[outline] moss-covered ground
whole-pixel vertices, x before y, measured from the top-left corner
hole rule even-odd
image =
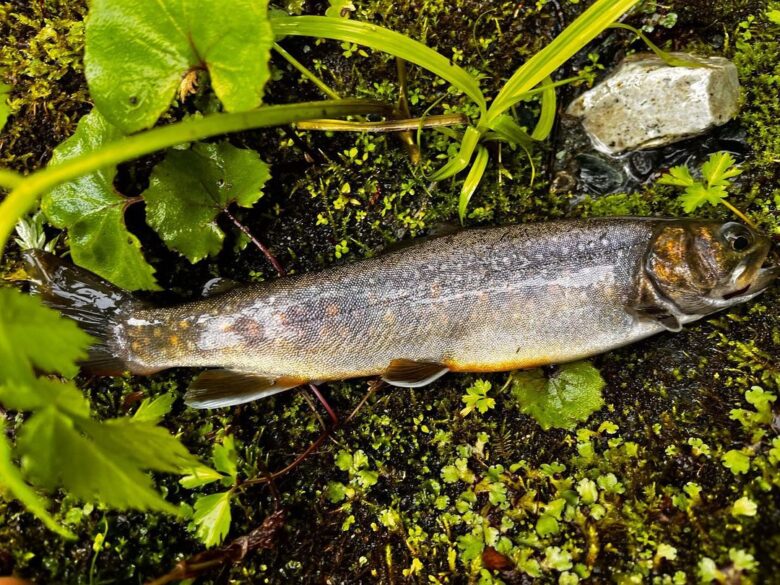
[[[422,390],[379,389],[316,452],[270,487],[256,484],[238,492],[228,541],[257,527],[279,505],[288,512],[273,549],[253,551],[240,562],[204,574],[201,583],[444,583],[617,582],[621,583],[780,582],[780,320],[777,285],[758,300],[688,327],[680,334],[665,334],[592,360],[605,378],[605,406],[576,429],[543,431],[531,417],[520,413],[505,385],[506,373],[481,377],[491,383],[495,407],[461,417],[462,397],[478,377],[453,374]],[[272,130],[234,135],[233,143],[258,149],[274,167],[274,180],[264,200],[241,217],[291,271],[306,271],[372,254],[398,241],[421,236],[457,218],[457,180],[434,185],[424,178],[457,148],[443,133],[422,133],[423,163],[414,167],[400,141],[392,135],[308,134]],[[748,149],[732,200],[768,232],[780,236],[780,105],[780,30],[765,17],[770,4],[762,1],[674,2],[645,2],[628,21],[647,28],[655,42],[672,49],[724,54],[737,62],[745,92],[737,126],[745,132]],[[43,528],[16,503],[0,503],[0,574],[14,573],[39,583],[143,583],[203,549],[185,522],[152,514],[114,512],[56,496],[57,515],[80,535],[76,543],[65,542]],[[12,115],[0,138],[0,163],[25,172],[40,167],[90,106],[81,63],[85,2],[70,0],[0,2],[0,75],[12,85]],[[355,0],[354,18],[376,22],[420,39],[470,70],[484,72],[483,87],[493,96],[505,78],[582,11],[587,2]],[[533,154],[537,180],[530,184],[530,166],[524,152],[496,146],[484,182],[473,198],[467,225],[497,224],[594,215],[682,215],[673,190],[649,182],[632,193],[583,198],[584,186],[556,181],[556,160],[576,153],[564,152],[565,137],[559,136]],[[283,468],[320,435],[323,414],[301,390],[232,409],[194,412],[178,402],[165,422],[196,453],[207,459],[214,443],[231,433],[236,439],[241,480]],[[395,62],[384,56],[333,43],[288,38],[284,46],[343,95],[397,99]],[[166,288],[186,299],[215,275],[248,282],[276,276],[259,251],[228,245],[218,257],[193,266],[168,251],[143,224],[142,208],[134,206],[129,219]],[[180,395],[193,373],[181,370],[152,377],[82,380],[97,412],[108,417],[126,412],[139,393]],[[597,76],[640,46],[623,31],[610,31],[567,66],[567,75],[586,67]],[[409,93],[413,112],[420,115],[438,99],[445,110],[462,111],[462,103],[445,83],[411,67]],[[269,104],[319,98],[316,89],[278,58],[275,82],[266,94]],[[327,398],[344,420],[369,391],[365,380],[324,386]],[[143,160],[119,176],[125,193],[139,192],[150,168]],[[196,495],[168,477],[158,478],[170,501],[191,503]],[[323,14],[327,6],[321,2],[289,0],[287,10]],[[564,107],[580,88],[566,87],[558,95]],[[707,208],[706,216],[730,218],[726,208]],[[193,100],[209,100],[204,88]]]

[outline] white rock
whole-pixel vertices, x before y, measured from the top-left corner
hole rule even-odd
[[[681,53],[672,53],[676,57],[701,63],[705,67],[669,66],[653,54],[640,54],[625,59],[609,77],[571,103],[567,111],[570,115],[582,118],[582,123],[597,149],[610,154],[661,146],[702,133],[712,127],[724,124],[738,112],[739,82],[735,65],[727,59],[720,57],[703,58]]]

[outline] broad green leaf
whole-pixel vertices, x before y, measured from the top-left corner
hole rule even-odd
[[[147,204],[147,221],[160,235],[169,247],[180,252],[193,263],[220,252],[225,235],[217,223],[217,216],[233,203],[243,207],[250,207],[262,197],[262,188],[270,176],[269,168],[254,151],[239,149],[225,142],[218,144],[198,143],[189,150],[170,150],[163,162],[157,165],[150,180],[150,187],[142,194]]]
[[[723,455],[721,459],[724,466],[728,468],[734,475],[745,474],[750,470],[750,456],[744,452],[739,450],[730,450]]]
[[[512,394],[518,402],[522,411],[533,416],[544,430],[555,428],[573,429],[576,424],[585,420],[603,405],[602,390],[605,384],[598,370],[589,363],[585,361],[562,365],[558,372],[548,379],[540,369],[512,374]]]
[[[58,373],[70,378],[78,373],[77,361],[86,357],[86,350],[91,342],[91,338],[77,327],[74,321],[63,318],[54,310],[44,307],[39,300],[15,290],[0,288],[0,384],[16,381],[28,383],[33,383],[35,379],[33,368],[49,373]]]
[[[91,94],[98,109],[114,124],[128,133],[152,126],[169,107],[178,90],[187,91],[197,70],[207,70],[215,93],[227,111],[242,111],[256,108],[261,104],[264,87],[270,75],[269,60],[274,37],[267,16],[268,0],[93,0],[86,27],[85,71]]]
[[[47,528],[68,539],[76,539],[75,535],[59,524],[47,511],[47,502],[36,493],[23,479],[20,471],[12,460],[11,448],[5,436],[5,432],[2,418],[0,418],[0,488],[4,488],[12,496],[21,502],[27,510],[34,514]]]
[[[145,398],[131,419],[136,422],[144,422],[154,424],[159,423],[171,410],[174,400],[174,396],[168,392],[153,399],[149,398]]]
[[[177,515],[177,508],[168,503],[155,491],[151,479],[143,470],[148,469],[172,470],[182,469],[184,465],[197,466],[194,458],[186,454],[186,450],[163,429],[149,430],[150,425],[134,423],[128,418],[123,422],[111,421],[105,424],[85,419],[71,418],[52,406],[38,411],[23,425],[18,438],[18,447],[22,455],[23,469],[35,483],[49,489],[61,486],[78,498],[88,501],[97,501],[117,509],[157,510]]]
[[[194,505],[194,516],[193,520],[197,528],[196,534],[207,547],[211,547],[221,543],[229,531],[231,520],[231,513],[230,506],[231,492],[228,491],[201,497],[197,499]]]
[[[671,168],[668,173],[662,176],[658,181],[658,183],[668,185],[686,187],[693,185],[695,181],[687,166],[683,165],[679,165]]]
[[[728,187],[731,183],[728,179],[738,176],[742,172],[736,165],[733,157],[729,152],[721,151],[711,154],[707,161],[701,167],[703,177],[705,178],[709,187],[714,187],[719,186],[724,187]]]
[[[233,435],[226,435],[221,444],[215,444],[213,448],[213,455],[212,459],[217,470],[225,474],[235,480],[237,473],[237,452],[235,446],[235,440]]]
[[[141,289],[154,290],[159,289],[153,276],[154,270],[146,262],[142,253],[139,240],[129,232],[123,220],[128,199],[115,191],[113,184],[117,167],[111,166],[56,187],[43,197],[42,208],[49,222],[57,227],[68,230],[72,256],[75,263],[126,289],[133,290]],[[97,110],[93,110],[80,120],[75,134],[56,148],[52,160],[53,165],[93,152],[108,144],[123,139],[123,134],[100,115]]]
[[[204,466],[198,466],[197,468],[193,469],[191,474],[185,476],[179,480],[180,485],[186,488],[191,489],[222,480],[224,476],[211,468]]]
[[[11,112],[10,106],[8,102],[8,97],[12,88],[11,86],[0,82],[0,133],[3,129]]]
[[[685,188],[685,193],[679,198],[686,213],[691,213],[705,204],[718,205],[728,194],[723,186],[714,186],[709,188],[699,182],[697,182]]]

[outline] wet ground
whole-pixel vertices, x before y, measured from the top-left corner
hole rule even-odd
[[[773,583],[780,572],[780,428],[777,396],[780,391],[780,290],[776,285],[758,300],[672,334],[665,334],[592,360],[606,381],[604,407],[576,429],[543,431],[502,388],[507,374],[480,376],[491,383],[495,408],[460,417],[464,393],[479,377],[453,374],[421,390],[381,389],[370,394],[356,415],[332,434],[315,453],[273,483],[245,488],[236,500],[229,540],[248,534],[278,508],[286,510],[286,519],[265,548],[203,576],[201,583],[445,583],[615,582],[690,583],[704,581]],[[499,224],[588,215],[680,215],[673,190],[654,185],[658,175],[676,163],[696,166],[717,149],[733,152],[745,170],[731,199],[769,232],[780,233],[778,167],[777,31],[761,20],[768,6],[765,2],[717,3],[674,2],[663,6],[647,3],[628,22],[649,27],[654,41],[674,49],[726,54],[737,62],[747,92],[739,119],[703,137],[661,149],[611,158],[594,152],[572,122],[561,118],[548,145],[533,153],[538,178],[531,186],[529,165],[522,151],[495,149],[484,184],[474,197],[467,225]],[[265,199],[240,217],[290,271],[307,271],[377,253],[398,241],[421,236],[457,218],[458,182],[431,183],[424,178],[450,153],[451,141],[434,131],[423,134],[424,166],[415,168],[394,136],[300,134],[293,139],[288,129],[231,136],[233,144],[258,149],[273,165],[274,179]],[[13,503],[0,505],[0,575],[12,570],[39,583],[140,583],[163,574],[202,548],[185,523],[152,514],[110,512],[56,495],[54,506],[79,535],[78,543],[61,542]],[[421,39],[466,66],[490,73],[482,84],[493,93],[514,68],[548,41],[588,3],[456,2],[445,8],[440,2],[356,2],[355,18],[371,20]],[[178,401],[164,423],[204,458],[226,432],[236,436],[242,481],[284,468],[316,440],[328,415],[302,392],[293,392],[237,408],[211,412],[192,411]],[[64,64],[64,78],[51,74],[51,93],[24,106],[0,138],[0,161],[21,170],[39,167],[86,106],[79,62]],[[152,298],[161,304],[192,297],[215,275],[247,282],[276,277],[262,255],[251,247],[238,251],[233,235],[219,256],[194,266],[166,249],[143,221],[143,207],[134,205],[127,219],[168,292]],[[380,56],[345,55],[342,47],[290,39],[285,46],[343,94],[396,99],[395,63]],[[144,394],[181,393],[194,374],[181,369],[151,378],[81,379],[100,416],[123,414]],[[609,32],[585,52],[598,55],[600,76],[630,51],[643,49],[623,32]],[[367,381],[326,385],[323,393],[344,422],[368,393]],[[280,82],[271,87],[267,101],[280,103],[320,97],[279,59]],[[446,93],[447,88],[413,68],[410,90],[417,115]],[[128,196],[142,191],[156,156],[121,169],[118,183]],[[53,29],[72,32],[84,5],[44,2]],[[16,29],[17,43],[3,49],[1,63],[14,63],[37,31],[35,22]],[[191,503],[196,495],[169,477],[158,478],[171,501]],[[582,54],[560,74],[565,77],[594,62]],[[749,460],[744,472],[726,464],[735,450]],[[13,2],[0,5],[35,17],[36,8]],[[296,2],[306,13],[324,13],[323,3]],[[583,88],[566,88],[558,96],[562,107]],[[728,210],[709,208],[705,215],[731,220]],[[457,99],[446,99],[445,112],[463,109]],[[47,115],[40,114],[46,100],[58,106]],[[363,464],[338,467],[347,455]],[[518,115],[532,118],[534,106]]]

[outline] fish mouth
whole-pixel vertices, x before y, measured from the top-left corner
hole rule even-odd
[[[776,279],[780,278],[780,265],[776,266],[771,266],[766,264],[758,270],[753,278],[751,283],[739,289],[723,295],[723,300],[728,301],[732,301],[735,299],[742,299],[746,300],[759,294],[771,285]]]

